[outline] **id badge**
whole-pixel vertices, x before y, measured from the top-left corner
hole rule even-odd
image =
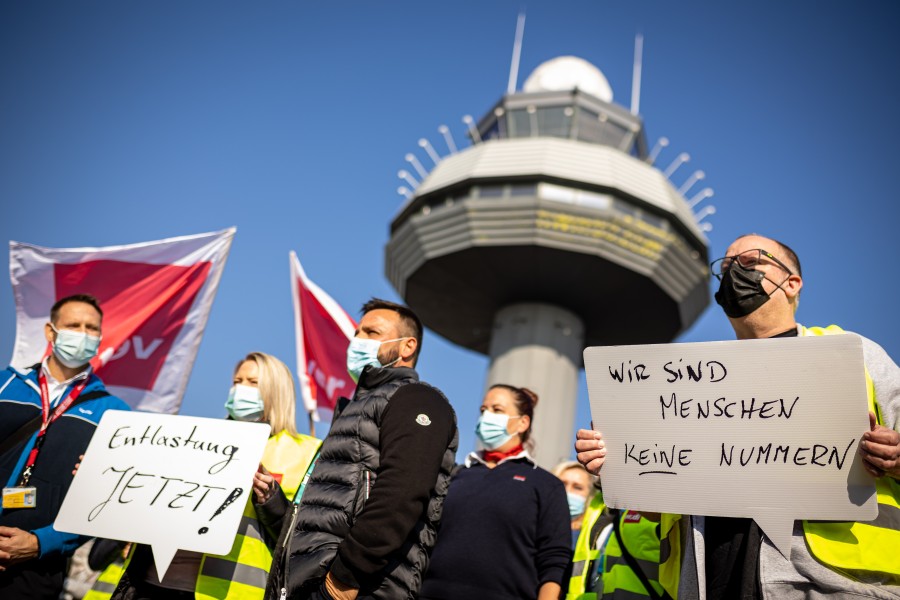
[[[4,487],[2,491],[2,505],[4,509],[32,508],[36,507],[36,487]]]

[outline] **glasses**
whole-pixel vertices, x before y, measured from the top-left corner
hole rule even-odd
[[[745,251],[733,256],[727,256],[713,261],[710,265],[710,269],[713,275],[720,281],[723,275],[731,268],[732,264],[736,261],[745,269],[752,269],[759,265],[769,264],[773,263],[782,269],[790,275],[794,275],[791,269],[769,252],[762,249],[754,249]]]

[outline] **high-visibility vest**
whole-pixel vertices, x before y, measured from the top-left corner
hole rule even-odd
[[[126,566],[125,560],[121,558],[117,558],[105,568],[82,600],[109,600],[116,588],[125,570]]]
[[[599,550],[595,544],[600,533],[602,522],[600,518],[605,508],[602,492],[597,492],[593,498],[583,516],[581,529],[574,549],[572,574],[569,583],[566,600],[597,600],[597,594],[587,589],[588,584],[595,568]]]
[[[660,549],[659,524],[646,518],[639,512],[629,510],[620,515],[619,524],[622,542],[658,595],[663,597],[664,589],[659,581]],[[650,596],[641,580],[626,561],[616,536],[612,535],[609,539],[602,557],[603,571],[603,598],[628,599]]]
[[[231,551],[225,556],[203,555],[195,589],[195,599],[200,600],[262,600],[264,594],[272,557],[254,507],[248,497]],[[269,438],[261,463],[280,480],[285,495],[292,500],[302,479],[321,445],[321,440],[302,434],[292,435],[284,431]],[[86,600],[108,600],[128,566],[133,552],[131,552],[123,564],[114,563],[105,569],[87,596]]]
[[[889,475],[876,479],[876,491],[879,513],[877,518],[870,522],[818,522],[802,521],[805,539],[811,554],[822,563],[865,583],[900,584],[900,553],[891,550],[900,546],[900,483]],[[661,565],[660,578],[671,595],[673,589],[677,590],[680,567],[680,558],[674,556],[676,550],[680,552],[679,515],[663,515],[663,535],[666,536],[667,524],[671,529],[667,539],[671,541],[672,557]],[[874,384],[866,368],[865,377],[869,410],[875,413],[878,423],[883,425],[883,417],[877,401]],[[804,336],[842,334],[843,330],[834,324],[824,328],[800,326],[799,333]]]
[[[231,551],[225,556],[204,555],[201,563],[195,590],[195,599],[200,600],[262,600],[272,560],[272,554],[252,503],[248,498]],[[292,499],[321,443],[318,439],[300,434],[293,436],[283,431],[269,439],[261,463],[281,481],[282,488],[288,499]]]
[[[865,583],[900,584],[900,505],[900,482],[887,475],[876,479],[876,489],[879,512],[877,518],[870,522],[845,522],[803,521],[804,534],[811,553],[816,559],[832,568],[845,573]],[[878,424],[884,424],[872,379],[866,369],[865,377],[869,410],[875,414]],[[844,331],[834,324],[826,328],[801,326],[800,333],[805,336],[840,334]]]
[[[660,534],[659,582],[672,599],[677,600],[681,568],[682,547],[681,542],[681,515],[662,513],[660,521]]]
[[[283,430],[269,439],[265,448],[261,462],[279,481],[280,485],[288,500],[292,501],[302,480],[306,473],[322,442],[316,438],[301,434],[294,436]]]

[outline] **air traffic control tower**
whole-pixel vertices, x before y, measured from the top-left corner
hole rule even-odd
[[[419,161],[407,155],[422,179],[401,171],[415,187],[392,222],[386,250],[386,273],[393,286],[430,329],[455,343],[491,357],[487,384],[506,383],[531,388],[540,395],[534,423],[535,455],[541,466],[550,466],[572,454],[578,378],[585,346],[669,342],[694,322],[708,304],[708,248],[702,225],[685,199],[663,172],[651,165],[641,117],[612,102],[612,92],[604,75],[594,66],[576,57],[561,57],[542,64],[529,76],[520,92],[508,93],[477,122],[468,117],[470,146],[458,151],[442,126],[450,154],[441,158],[425,140],[419,142],[437,164],[426,174]]]

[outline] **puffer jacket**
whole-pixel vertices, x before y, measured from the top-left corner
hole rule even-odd
[[[301,503],[284,525],[274,558],[266,593],[266,599],[302,597],[319,586],[327,573],[334,566],[342,543],[355,525],[376,485],[381,466],[381,435],[382,419],[393,397],[401,390],[403,395],[415,394],[425,406],[444,405],[442,410],[431,410],[431,417],[422,413],[408,426],[413,429],[431,425],[431,418],[442,420],[431,431],[447,433],[437,473],[421,514],[416,515],[412,529],[397,539],[397,544],[387,556],[386,565],[376,573],[367,573],[358,582],[360,589],[359,598],[381,598],[395,600],[415,597],[427,567],[429,552],[436,540],[436,531],[454,463],[458,437],[454,412],[440,390],[419,381],[416,372],[409,368],[367,368],[363,371],[353,401],[342,398],[336,409],[332,425],[303,493]]]

